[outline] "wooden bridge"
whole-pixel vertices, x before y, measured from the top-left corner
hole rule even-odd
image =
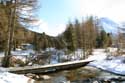
[[[44,65],[40,66],[33,66],[19,67],[13,67],[7,68],[8,71],[12,73],[24,74],[28,73],[41,74],[55,72],[63,70],[66,70],[73,69],[85,66],[90,62],[92,61],[86,60],[78,60],[80,61],[75,61],[62,63],[54,64],[46,65],[42,66]]]

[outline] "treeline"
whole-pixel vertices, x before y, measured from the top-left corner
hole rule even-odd
[[[50,47],[54,47],[58,49],[60,49],[67,48],[70,52],[74,51],[79,48],[79,49],[83,49],[87,51],[89,52],[87,53],[91,53],[92,49],[95,48],[105,48],[112,45],[112,41],[111,34],[104,31],[102,27],[98,26],[97,21],[97,20],[92,17],[89,17],[89,18],[82,22],[80,22],[77,20],[74,21],[76,22],[69,22],[66,29],[63,33],[56,37],[49,36],[44,33],[42,33],[42,34],[31,31],[27,29],[23,26],[19,24],[16,27],[14,32],[13,47],[14,49],[23,43],[30,43],[34,45],[36,47],[33,49],[38,50],[44,50],[46,48]],[[7,29],[4,25],[4,21],[5,17],[1,17],[0,20],[0,49],[1,51],[4,50],[6,45],[5,45],[7,41]],[[2,11],[3,9],[0,10]]]
[[[63,40],[64,38],[65,43],[66,41],[66,46],[69,51],[74,51],[79,48],[82,49],[88,53],[86,54],[91,54],[93,48],[104,48],[108,47],[112,45],[112,38],[110,33],[106,33],[104,29],[102,29],[104,28],[98,25],[98,20],[93,17],[88,17],[87,19],[82,22],[77,21],[79,20],[74,20],[76,21],[71,23],[70,21],[67,25],[67,27],[63,34],[61,36]]]
[[[94,48],[103,48],[110,47],[112,44],[112,34],[110,33],[106,33],[104,29],[102,28],[104,27],[99,26],[98,21],[98,20],[93,17],[88,17],[87,19],[82,22],[80,22],[77,20],[74,21],[76,22],[70,22],[68,23],[65,31],[61,34],[56,37],[52,37],[45,34],[46,33],[40,34],[36,34],[34,38],[35,38],[34,41],[35,39],[34,45],[36,46],[36,50],[44,50],[44,49],[49,47],[53,47],[57,49],[68,49],[68,51],[69,53],[74,51],[78,49],[82,49],[87,52],[87,55],[91,53]]]

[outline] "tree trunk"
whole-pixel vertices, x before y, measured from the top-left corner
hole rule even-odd
[[[5,67],[9,67],[9,59],[11,54],[11,50],[13,45],[13,38],[14,34],[15,22],[16,6],[16,2],[18,1],[14,0],[15,1],[14,5],[15,4],[14,8],[10,8],[10,14],[8,22],[9,23],[8,26],[8,37],[7,46],[5,52],[5,56],[3,60],[2,66]],[[13,4],[13,0],[11,0],[12,5]]]

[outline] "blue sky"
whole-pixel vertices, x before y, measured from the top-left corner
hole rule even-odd
[[[70,20],[72,21],[77,18],[80,20],[83,19],[81,18],[87,16],[91,15],[101,17],[107,17],[115,21],[120,22],[124,20],[125,22],[125,14],[123,10],[125,10],[125,4],[124,6],[125,0],[39,0],[40,7],[37,12],[37,17],[39,21],[35,24],[39,24],[39,26],[35,29],[36,31],[41,33],[44,32],[48,34],[49,35],[56,36],[65,30],[66,25],[69,21]]]
[[[75,1],[78,1],[76,0],[39,0],[41,5],[40,7],[41,7],[39,10],[39,17],[43,19],[43,20],[47,20],[48,21],[52,24],[54,23],[54,24],[59,22],[60,24],[60,22],[65,23],[67,23],[63,21],[65,21],[72,18],[79,17],[79,15],[77,15],[77,9],[75,9],[74,5],[76,5],[72,3]]]
[[[38,30],[42,32],[43,31],[44,31],[49,35],[55,36],[59,34],[65,30],[65,28],[66,24],[70,21],[68,20],[72,20],[76,18],[80,18],[79,14],[78,16],[76,10],[76,9],[72,7],[74,7],[73,2],[71,6],[70,2],[74,1],[72,0],[38,0],[40,1],[39,5],[40,3],[40,8],[38,12],[38,16],[40,16],[37,18],[41,19],[41,20],[43,24],[44,25],[42,29],[40,29]],[[42,25],[41,26],[42,28]]]

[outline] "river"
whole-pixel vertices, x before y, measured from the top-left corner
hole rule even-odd
[[[104,71],[101,70],[93,67],[87,66],[77,69],[73,70],[70,70],[64,71],[52,73],[47,75],[40,75],[43,76],[48,76],[48,79],[44,79],[36,81],[34,82],[36,83],[125,83],[125,81],[119,82],[115,82],[118,80],[114,80],[114,82],[113,81],[111,82],[102,82],[102,80],[104,81],[108,81],[109,79],[120,78],[125,78],[124,76],[121,76],[117,75]],[[97,79],[99,81],[100,79],[100,82],[96,82]]]

